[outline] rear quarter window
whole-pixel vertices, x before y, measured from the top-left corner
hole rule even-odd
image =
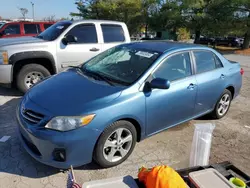
[[[121,25],[111,24],[101,24],[102,31],[103,33],[104,43],[121,42],[125,41],[124,31]]]
[[[223,65],[221,61],[218,57],[218,56],[214,54],[215,64],[216,62],[216,68],[220,68],[224,66]]]

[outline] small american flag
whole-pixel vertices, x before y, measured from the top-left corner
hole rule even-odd
[[[73,183],[72,188],[80,188],[82,187],[78,184],[74,182]]]
[[[67,188],[82,188],[78,183],[77,185],[74,175],[73,168],[71,165],[71,169],[69,171],[67,184]]]

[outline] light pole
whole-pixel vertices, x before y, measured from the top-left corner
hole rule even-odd
[[[34,3],[32,2],[30,2],[32,6],[32,10],[33,20],[34,22]]]

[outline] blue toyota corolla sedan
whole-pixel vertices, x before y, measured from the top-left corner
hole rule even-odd
[[[132,152],[136,143],[146,138],[176,125],[209,113],[215,118],[222,118],[229,109],[231,100],[238,95],[241,87],[243,70],[238,63],[229,61],[220,54],[212,49],[198,45],[166,42],[140,42],[120,45],[101,53],[79,67],[75,67],[47,79],[36,85],[26,93],[17,109],[17,117],[19,124],[19,130],[21,142],[29,154],[37,160],[48,165],[64,169],[72,166],[79,166],[89,163],[93,160],[103,167],[109,167],[117,165],[126,160]]]

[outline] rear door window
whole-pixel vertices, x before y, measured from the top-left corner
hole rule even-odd
[[[201,73],[213,70],[217,68],[214,55],[212,52],[208,51],[204,51],[206,50],[202,51],[194,51],[193,53],[195,58],[196,66],[196,71],[197,73]]]
[[[38,24],[24,24],[24,28],[25,34],[37,34],[41,33],[40,25]]]
[[[4,35],[14,35],[21,34],[20,27],[20,25],[18,24],[11,24],[7,26],[4,30]]]
[[[104,43],[121,42],[125,41],[125,38],[123,29],[121,25],[109,24],[101,24],[102,31],[103,33]]]

